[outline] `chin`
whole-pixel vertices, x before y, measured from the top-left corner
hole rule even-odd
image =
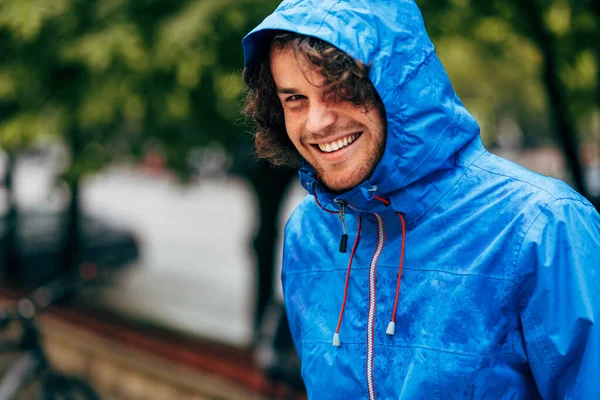
[[[375,169],[376,163],[368,163],[370,164],[354,162],[350,168],[346,165],[340,168],[321,168],[318,164],[313,166],[323,185],[332,192],[338,194],[346,192],[351,190],[365,181],[369,178]]]
[[[354,182],[349,179],[340,179],[330,180],[323,178],[322,181],[327,188],[334,193],[341,193],[346,192],[352,189],[357,186],[361,183],[367,178]]]

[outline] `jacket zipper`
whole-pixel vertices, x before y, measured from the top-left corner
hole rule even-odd
[[[376,268],[380,254],[382,252],[385,239],[383,220],[376,212],[374,215],[376,219],[377,225],[378,238],[377,247],[371,261],[369,273],[369,307],[367,333],[367,363],[366,367],[367,375],[367,380],[369,395],[369,400],[375,400],[374,379],[373,373],[374,357],[374,331],[376,304]]]
[[[344,208],[346,204],[345,202],[341,201],[336,201],[340,208],[339,217],[339,219],[342,225],[343,232],[341,237],[339,249],[340,253],[346,253],[347,249],[347,244],[348,238],[345,220],[345,215]]]

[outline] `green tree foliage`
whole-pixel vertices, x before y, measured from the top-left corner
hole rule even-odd
[[[498,0],[482,2],[470,0],[419,0],[420,4],[441,57],[448,70],[459,93],[478,116],[483,126],[491,133],[481,132],[488,141],[493,139],[496,118],[505,114],[513,115],[535,136],[548,139],[552,137],[552,128],[544,119],[548,114],[548,104],[545,83],[542,76],[545,60],[540,36],[532,29],[532,15],[537,15],[548,35],[559,77],[564,89],[568,111],[576,122],[582,139],[593,140],[595,133],[592,127],[592,117],[598,113],[598,61],[597,52],[598,22],[588,6],[582,3],[565,0],[532,1]]]
[[[74,150],[73,176],[94,171],[117,157],[139,156],[148,145],[160,144],[172,167],[184,173],[188,150],[217,141],[235,152],[246,136],[239,115],[239,100],[242,92],[240,39],[276,5],[277,1],[243,0],[190,0],[169,2],[150,0],[58,0],[50,2],[39,0],[3,0],[0,4],[0,147],[8,149],[26,146],[39,134],[64,137]],[[593,138],[592,120],[598,112],[599,98],[600,12],[595,1],[541,0],[498,0],[483,2],[468,0],[419,0],[427,25],[458,92],[481,122],[484,139],[489,142],[495,137],[496,118],[505,114],[514,116],[538,137],[548,136],[551,129],[543,122],[547,104],[542,79],[543,57],[539,36],[532,28],[531,13],[539,15],[550,38],[560,80],[565,89],[566,106],[583,138]]]
[[[243,60],[240,48],[241,37],[273,7],[275,2],[235,0],[156,1],[152,0],[2,0],[0,4],[0,147],[9,150],[26,146],[42,134],[61,137],[73,150],[73,164],[69,173],[74,179],[96,170],[118,157],[139,156],[148,144],[161,145],[171,166],[184,174],[187,151],[194,147],[217,141],[229,148],[238,147],[244,127],[239,122],[239,101],[242,91],[240,71]]]
[[[565,109],[582,140],[600,140],[599,133],[593,129],[593,119],[598,117],[600,102],[600,40],[600,7],[595,13],[593,5],[598,1],[538,0],[494,0],[482,2],[473,0],[419,0],[430,31],[437,44],[441,59],[447,67],[459,93],[474,110],[484,109],[479,118],[493,134],[496,115],[511,114],[538,137],[552,138],[552,126],[542,122],[549,114],[549,104],[546,79],[543,75],[549,61],[553,64],[565,104]]]

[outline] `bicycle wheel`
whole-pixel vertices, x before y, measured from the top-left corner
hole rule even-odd
[[[54,375],[50,377],[47,377],[44,382],[43,392],[41,398],[43,400],[100,400],[100,397],[90,384],[84,380],[79,378],[61,375]]]

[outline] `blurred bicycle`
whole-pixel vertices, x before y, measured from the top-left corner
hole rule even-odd
[[[10,327],[16,324],[20,326],[21,330],[19,337],[0,340],[0,354],[18,352],[23,354],[11,366],[7,373],[0,379],[0,400],[32,399],[29,397],[22,397],[32,385],[38,383],[39,389],[35,399],[46,400],[100,400],[100,396],[95,391],[89,383],[82,379],[62,374],[52,368],[44,349],[40,332],[36,324],[35,317],[45,308],[66,296],[71,295],[90,282],[96,280],[98,276],[98,267],[92,263],[85,263],[77,270],[51,281],[35,290],[30,296],[9,302],[5,307],[0,308],[0,331],[9,331]]]

